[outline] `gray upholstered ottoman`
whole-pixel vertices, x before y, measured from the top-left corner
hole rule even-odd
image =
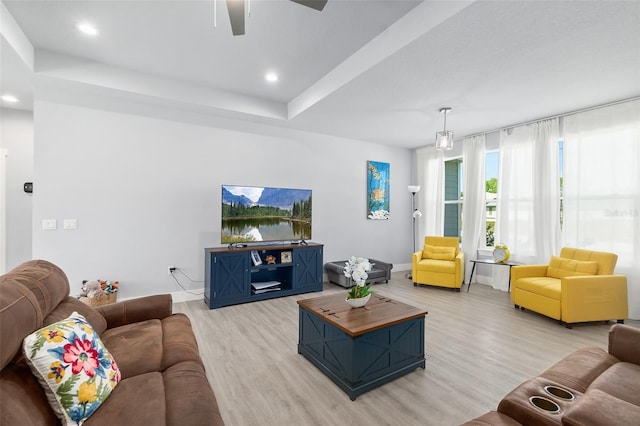
[[[345,276],[343,271],[347,260],[330,262],[325,264],[325,271],[330,282],[346,288],[350,288],[354,285],[353,281]],[[386,283],[390,279],[391,275],[392,264],[373,259],[368,259],[372,265],[371,271],[369,271],[366,283],[379,283],[383,281]]]

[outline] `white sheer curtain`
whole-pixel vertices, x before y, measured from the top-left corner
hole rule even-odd
[[[437,150],[433,147],[427,147],[417,150],[417,165],[418,183],[421,187],[418,197],[418,208],[423,214],[418,223],[418,233],[416,239],[416,246],[421,247],[425,235],[443,235],[444,231],[444,220],[443,216],[444,204],[444,156],[442,151]]]
[[[543,263],[549,261],[550,257],[559,253],[561,246],[560,208],[560,183],[559,144],[560,136],[558,119],[551,119],[542,121],[533,125],[535,143],[534,150],[534,163],[535,177],[533,190],[534,202],[534,238],[536,249],[536,260]]]
[[[640,100],[629,102],[569,116],[564,118],[564,172],[563,245],[580,248],[615,252],[618,256],[616,272],[627,276],[630,318],[640,319],[640,206],[640,174],[638,170],[640,163]]]
[[[465,254],[465,282],[469,282],[471,270],[470,260],[476,258],[478,246],[485,237],[482,233],[482,224],[485,219],[485,195],[486,191],[485,182],[486,136],[481,135],[463,139],[463,201],[462,224],[462,250]]]
[[[559,184],[558,151],[559,131],[558,118],[528,125],[516,127],[512,131],[502,130],[500,137],[500,163],[498,183],[496,243],[503,243],[509,247],[513,260],[529,263],[547,263],[551,255],[559,252]],[[508,268],[494,268],[494,285],[506,291],[508,283]]]

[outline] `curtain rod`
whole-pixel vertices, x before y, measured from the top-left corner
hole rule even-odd
[[[480,132],[464,136],[462,139],[469,138],[482,135],[486,135],[492,133],[517,127],[524,126],[546,120],[565,117],[576,114],[616,105],[637,100],[639,100],[640,96],[633,97],[608,103],[595,106],[588,107],[574,111],[555,115],[528,121],[527,122],[506,126],[488,131]]]

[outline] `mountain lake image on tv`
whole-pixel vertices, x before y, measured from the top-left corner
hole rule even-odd
[[[230,244],[241,243],[287,241],[307,240],[311,239],[312,203],[312,190],[299,189],[264,187],[222,185],[222,216],[221,242]]]

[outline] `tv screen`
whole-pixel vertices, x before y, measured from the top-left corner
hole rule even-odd
[[[312,222],[312,191],[307,189],[298,189],[266,187],[222,185],[222,219],[221,242],[231,244],[240,243],[311,240]]]

